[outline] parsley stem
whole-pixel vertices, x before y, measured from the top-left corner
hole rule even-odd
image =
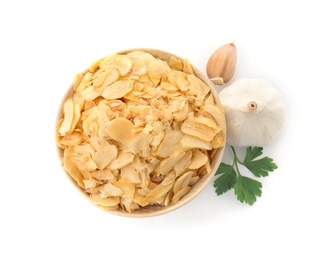
[[[241,163],[238,159],[236,152],[233,146],[230,146],[232,150],[234,156],[233,167],[234,165],[237,171],[237,173],[240,177],[241,175],[238,167],[237,160],[240,164]]]

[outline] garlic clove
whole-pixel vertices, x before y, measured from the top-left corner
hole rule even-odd
[[[236,68],[237,60],[237,51],[236,47],[234,43],[229,43],[222,46],[215,51],[211,56],[208,61],[206,68],[207,75],[214,84],[221,85],[228,83],[232,78],[234,74]]]
[[[251,146],[256,146],[263,147],[273,142],[280,132],[283,127],[285,120],[285,114],[286,108],[281,93],[265,80],[261,79],[248,79],[244,78],[236,81],[234,83],[220,91],[219,96],[225,113],[227,132],[227,144],[238,147]]]

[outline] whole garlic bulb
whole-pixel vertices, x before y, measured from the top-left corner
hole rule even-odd
[[[244,78],[236,81],[234,83],[220,91],[219,96],[226,116],[227,132],[227,143],[230,145],[239,147],[248,146],[257,146],[262,147],[268,145],[277,137],[285,122],[285,106],[280,92],[274,88],[266,81],[262,79],[250,79]]]

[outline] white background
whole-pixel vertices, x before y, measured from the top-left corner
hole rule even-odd
[[[111,259],[116,256],[120,259],[295,259],[325,259],[324,244],[325,220],[324,207],[325,191],[324,151],[324,67],[325,49],[324,32],[324,10],[321,6],[322,1],[166,1],[0,1],[0,71],[1,75],[0,128],[1,165],[0,172],[0,259]],[[60,102],[74,75],[102,56],[125,49],[144,47],[162,49],[188,59],[204,73],[207,60],[214,50],[222,45],[236,40],[238,55],[237,69],[232,81],[241,77],[264,78],[283,93],[287,107],[287,121],[279,137],[264,150],[264,154],[273,158],[280,168],[261,180],[263,184],[263,194],[253,206],[239,203],[231,191],[219,197],[214,194],[213,182],[196,198],[184,207],[165,215],[142,219],[125,218],[101,211],[83,198],[67,179],[58,161],[54,138],[55,119]],[[227,148],[223,161],[230,161],[230,152]]]

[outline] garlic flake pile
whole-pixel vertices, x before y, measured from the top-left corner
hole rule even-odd
[[[240,147],[249,146],[254,146],[263,147],[269,144],[277,137],[285,122],[285,106],[280,92],[273,87],[266,81],[262,79],[252,79],[244,78],[236,81],[232,84],[219,92],[219,97],[223,106],[226,118],[227,130],[227,143],[232,146]]]

